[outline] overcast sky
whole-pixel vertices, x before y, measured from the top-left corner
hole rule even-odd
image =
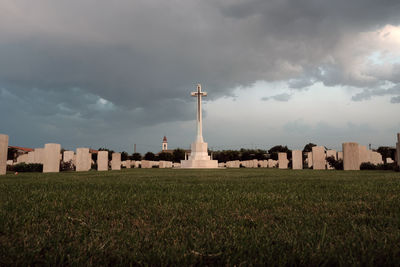
[[[135,142],[140,153],[160,150],[163,135],[167,135],[170,148],[188,148],[195,138],[195,100],[189,96],[199,82],[208,94],[204,107],[204,138],[212,149],[229,149],[242,147],[267,149],[276,144],[288,145],[292,149],[302,148],[306,143],[312,142],[339,150],[342,142],[353,141],[366,145],[394,145],[400,126],[400,0],[271,0],[199,0],[195,1],[127,0],[112,1],[106,0],[0,0],[0,132],[10,136],[10,145],[41,147],[46,143],[55,142],[68,149],[79,147],[106,148],[132,153]]]

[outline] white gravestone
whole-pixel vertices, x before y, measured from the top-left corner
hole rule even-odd
[[[45,144],[44,151],[43,173],[59,172],[60,162],[60,154],[61,146],[60,144],[48,143],[50,144]]]
[[[29,153],[28,151],[27,158],[27,163],[35,163],[34,160],[35,157],[34,156],[35,152],[34,151],[30,151]]]
[[[111,169],[114,170],[121,170],[121,153],[114,153],[112,154]]]
[[[22,154],[18,156],[17,159],[17,163],[28,163],[28,154]]]
[[[74,151],[64,151],[63,156],[63,162],[69,162],[73,163],[75,153],[74,155]]]
[[[343,166],[344,170],[360,170],[360,160],[359,155],[360,151],[358,143],[350,142],[346,143],[342,143],[343,156]]]
[[[152,168],[152,162],[147,160],[142,160],[141,163],[141,168]]]
[[[39,164],[43,164],[44,160],[44,148],[35,148],[34,151],[35,151],[34,158],[34,162]]]
[[[98,151],[97,160],[97,170],[100,171],[108,171],[108,151]]]
[[[287,158],[287,153],[283,152],[279,152],[278,155],[278,168],[281,169],[287,169],[288,167],[288,162],[289,162]]]
[[[7,166],[8,145],[9,139],[8,135],[0,134],[0,175],[4,175],[6,174]]]
[[[397,136],[398,140],[396,144],[396,161],[398,166],[400,166],[400,133],[398,133]]]
[[[368,161],[368,154],[367,147],[362,145],[359,145],[359,158],[360,164],[365,163],[369,162]]]
[[[89,171],[91,168],[91,159],[89,151],[89,148],[77,148],[76,151],[76,171],[80,172],[81,171]]]
[[[302,151],[298,150],[293,150],[292,153],[292,169],[294,170],[303,169],[303,162],[302,155]]]
[[[125,167],[128,169],[130,169],[132,164],[131,161],[132,160],[126,160]]]
[[[322,146],[315,146],[313,147],[312,148],[313,167],[314,170],[325,170],[326,168],[326,159],[325,148]]]
[[[340,151],[338,152],[337,153],[337,159],[339,160],[343,160],[343,153],[344,152]]]

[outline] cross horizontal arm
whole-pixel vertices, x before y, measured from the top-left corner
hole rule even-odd
[[[205,92],[197,93],[199,92],[191,92],[191,96],[198,96],[200,94],[202,96],[207,96],[207,93]]]

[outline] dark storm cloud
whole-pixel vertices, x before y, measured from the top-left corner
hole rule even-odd
[[[399,23],[399,1],[260,1],[210,1],[194,2],[120,1],[116,3],[104,1],[39,1],[33,4],[29,1],[5,4],[0,34],[8,38],[0,43],[0,79],[5,86],[57,90],[73,87],[81,88],[119,105],[146,108],[161,99],[188,98],[188,93],[196,82],[202,82],[212,91],[211,98],[227,94],[233,86],[247,85],[257,80],[270,80],[290,78],[294,75],[303,73],[306,69],[319,64],[343,34],[348,35],[389,23]],[[29,9],[29,14],[24,13]]]
[[[59,116],[53,123],[62,128],[86,122],[101,128],[103,124],[117,124],[122,128],[129,123],[138,127],[167,121],[186,120],[193,117],[189,93],[194,89],[196,83],[201,82],[211,99],[231,94],[231,88],[250,85],[259,80],[288,80],[290,88],[302,88],[320,80],[329,85],[357,83],[358,79],[348,80],[343,68],[346,63],[335,58],[339,45],[360,32],[374,30],[389,23],[395,25],[399,24],[400,2],[367,0],[349,1],[320,1],[290,0],[260,1],[129,1],[87,0],[55,1],[51,0],[27,1],[3,1],[0,6],[0,88],[3,88],[2,103],[6,102],[5,91],[19,103],[17,112],[22,120],[36,119],[44,122],[53,116]],[[282,95],[273,97],[279,101],[286,101],[291,97]],[[390,80],[392,75],[380,79]],[[332,58],[327,64],[327,56]],[[1,120],[10,120],[9,116]]]

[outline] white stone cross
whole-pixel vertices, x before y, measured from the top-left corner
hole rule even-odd
[[[197,84],[197,92],[193,92],[192,91],[191,96],[197,97],[197,135],[196,142],[199,143],[203,143],[202,128],[202,111],[201,102],[202,96],[207,96],[207,93],[201,91],[201,85],[199,84]]]

